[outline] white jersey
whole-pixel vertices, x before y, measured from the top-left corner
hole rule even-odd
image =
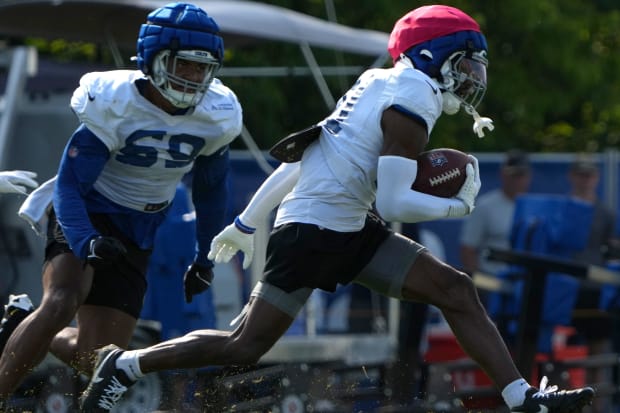
[[[301,160],[301,174],[296,186],[283,200],[278,210],[275,225],[291,222],[309,223],[341,232],[357,231],[363,227],[366,215],[375,200],[376,190],[377,165],[383,143],[381,120],[384,111],[394,105],[421,118],[426,124],[429,135],[442,111],[442,99],[435,82],[422,72],[398,63],[391,69],[370,69],[363,73],[349,91],[341,98],[332,114],[321,122],[322,130],[320,138],[307,148]]]
[[[110,158],[94,185],[95,190],[119,205],[142,211],[149,205],[167,205],[174,198],[177,184],[185,173],[189,172],[197,155],[210,155],[229,143],[240,134],[242,125],[242,109],[234,93],[217,79],[213,81],[200,104],[183,115],[171,115],[156,106],[140,94],[134,82],[145,77],[141,71],[117,70],[104,72],[92,72],[83,76],[71,99],[71,106],[81,122],[103,142],[110,152]]]

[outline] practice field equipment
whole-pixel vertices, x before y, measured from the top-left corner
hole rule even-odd
[[[319,138],[322,127],[318,125],[313,125],[313,126],[291,134],[287,136],[275,144],[269,151],[270,155],[281,162],[288,163],[293,163],[301,160],[304,151],[310,144]]]

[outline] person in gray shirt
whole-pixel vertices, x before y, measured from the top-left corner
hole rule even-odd
[[[515,204],[515,198],[519,195],[528,191],[531,180],[531,169],[527,154],[515,148],[507,152],[503,163],[500,169],[501,186],[478,197],[477,205],[473,212],[464,218],[460,241],[460,256],[464,271],[471,273],[478,271],[493,275],[503,270],[506,264],[486,260],[483,255],[483,251],[488,248],[510,249],[510,236]]]

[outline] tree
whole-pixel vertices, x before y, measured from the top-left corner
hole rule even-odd
[[[620,70],[620,4],[613,0],[518,0],[508,1],[480,0],[476,1],[454,0],[449,3],[465,11],[478,21],[487,38],[489,47],[488,90],[478,112],[495,120],[495,130],[482,139],[477,139],[471,130],[472,118],[465,114],[440,118],[431,136],[430,147],[455,147],[469,151],[498,151],[517,146],[532,152],[557,151],[598,151],[618,145],[620,138],[620,82],[616,81]],[[315,123],[329,113],[311,77],[292,76],[275,78],[243,78],[227,77],[223,80],[235,90],[244,108],[246,125],[261,147],[267,149],[281,137]],[[324,19],[335,17],[339,23],[355,27],[390,32],[396,19],[418,5],[404,0],[311,0],[271,0],[263,2],[288,8]],[[300,66],[305,64],[298,46],[273,42],[227,49],[225,66]],[[100,60],[104,64],[112,60],[102,47],[94,48],[87,44],[56,41],[38,42],[37,46],[42,52],[66,59]],[[344,54],[331,50],[314,50],[319,64],[332,65],[337,61],[347,65],[369,66],[374,59]],[[331,91],[337,99],[355,80],[356,75],[326,78]],[[333,4],[332,14],[327,8]]]
[[[449,2],[475,17],[488,39],[490,63],[488,70],[489,88],[479,110],[482,115],[494,118],[496,129],[483,139],[476,139],[471,130],[472,119],[464,114],[440,118],[432,135],[430,147],[450,146],[472,151],[496,151],[518,146],[533,152],[598,150],[617,145],[620,138],[620,104],[617,99],[620,83],[615,80],[620,72],[620,32],[616,29],[620,22],[620,5],[610,0],[587,1],[531,0],[506,1],[481,0]],[[334,3],[339,23],[389,32],[395,20],[415,6],[411,2],[388,0],[357,0],[353,11],[350,3],[342,0]],[[305,98],[297,98],[276,118],[292,120],[291,126],[302,127],[322,117],[325,111],[316,105],[317,95],[310,91],[311,79],[301,79],[293,87],[305,90]],[[325,1],[280,0],[267,2],[326,19]],[[271,136],[282,136],[296,128],[280,132],[272,131]],[[276,102],[288,100],[272,97],[280,93],[273,91],[270,95]],[[334,95],[340,86],[331,80]],[[283,92],[291,91],[284,85]]]

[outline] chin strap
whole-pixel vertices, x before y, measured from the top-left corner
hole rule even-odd
[[[465,106],[466,112],[471,115],[474,119],[473,131],[477,134],[479,138],[484,137],[484,128],[486,128],[490,131],[494,130],[493,120],[487,117],[481,117],[475,109],[471,106]]]

